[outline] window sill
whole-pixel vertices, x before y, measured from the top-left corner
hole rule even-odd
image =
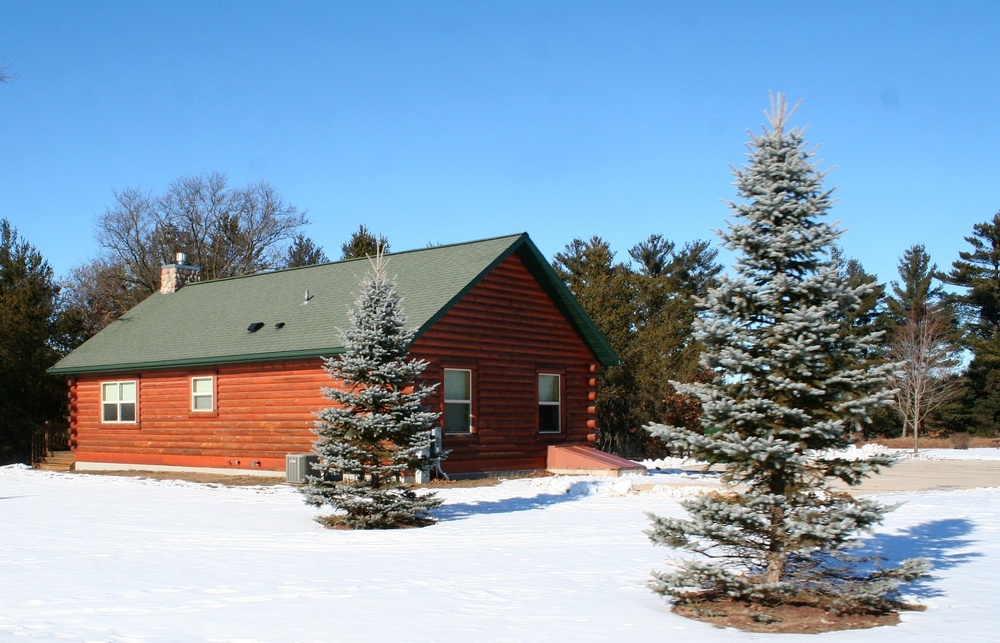
[[[463,441],[478,441],[478,431],[471,431],[473,432],[453,433],[442,433],[442,441],[456,440]]]

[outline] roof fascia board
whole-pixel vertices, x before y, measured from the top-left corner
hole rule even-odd
[[[501,253],[479,273],[436,313],[432,316],[419,328],[415,332],[410,345],[434,325],[490,273],[520,247],[528,238],[526,233],[522,233],[516,237],[508,248]]]
[[[602,366],[611,366],[620,364],[620,359],[616,352],[580,305],[572,293],[531,240],[526,237],[522,245],[529,253],[528,257],[522,256],[526,265],[553,300],[569,318],[590,348]]]
[[[316,358],[322,358],[337,355],[344,352],[344,347],[336,347],[320,350],[311,350],[253,354],[151,362],[136,362],[120,364],[110,364],[97,367],[87,367],[51,368],[46,371],[54,375],[70,375],[147,370],[159,370],[184,367],[199,367],[226,364],[234,364]]]

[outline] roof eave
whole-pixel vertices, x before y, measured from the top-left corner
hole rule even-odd
[[[103,364],[98,366],[60,367],[54,366],[46,371],[53,375],[69,375],[156,370],[187,367],[209,367],[218,365],[263,362],[269,362],[315,358],[323,358],[339,354],[344,351],[343,347],[331,347],[320,350],[312,349],[305,350],[198,358],[173,360],[111,364]]]

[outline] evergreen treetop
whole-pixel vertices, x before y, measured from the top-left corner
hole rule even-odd
[[[959,259],[953,262],[951,270],[939,276],[945,283],[966,289],[964,293],[953,297],[963,313],[967,326],[976,337],[987,338],[993,336],[1000,327],[1000,211],[991,220],[973,225],[973,235],[964,238],[972,247],[972,251],[959,251]]]
[[[342,244],[342,260],[365,257],[373,257],[381,253],[389,253],[389,243],[386,237],[381,235],[376,237],[363,223],[352,235],[350,239]]]
[[[929,310],[936,305],[944,295],[943,286],[933,284],[938,272],[936,264],[932,264],[930,257],[923,244],[915,244],[906,250],[897,265],[900,282],[893,281],[891,285],[893,293],[887,300],[889,312],[897,324],[903,324],[910,320],[922,320]]]

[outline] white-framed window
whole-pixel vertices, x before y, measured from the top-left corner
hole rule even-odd
[[[101,386],[101,395],[102,409],[101,422],[106,423],[137,423],[137,407],[136,400],[137,384],[135,380],[129,381],[103,382]]]
[[[538,431],[544,433],[557,433],[561,431],[561,376],[557,374],[538,373]]]
[[[443,429],[445,433],[457,434],[464,433],[471,433],[472,427],[472,371],[467,369],[453,369],[445,368],[444,373],[444,400]]]
[[[214,397],[214,377],[209,376],[191,378],[191,410],[195,412],[210,412],[215,410]]]

